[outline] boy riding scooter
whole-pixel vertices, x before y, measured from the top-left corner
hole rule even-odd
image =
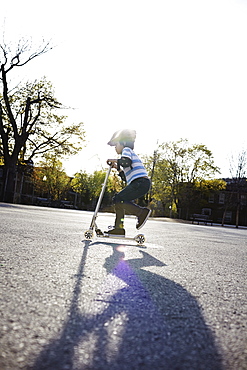
[[[151,183],[146,170],[142,162],[133,150],[136,137],[136,131],[126,129],[124,130],[115,132],[108,144],[108,145],[115,146],[116,153],[122,156],[118,159],[108,159],[106,164],[111,164],[112,167],[117,169],[122,180],[127,182],[127,186],[113,197],[113,202],[115,206],[116,216],[114,228],[104,233],[106,234],[111,235],[125,235],[124,222],[124,217],[126,210],[129,214],[137,216],[137,223],[136,228],[139,230],[146,222],[151,212],[148,208],[137,205],[134,201],[148,193]]]

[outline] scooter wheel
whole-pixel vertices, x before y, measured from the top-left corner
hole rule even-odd
[[[86,231],[84,234],[85,238],[89,240],[92,239],[93,235],[93,232],[90,230]]]
[[[145,243],[145,236],[143,234],[138,234],[135,238],[135,242],[136,240],[137,244],[142,245]]]

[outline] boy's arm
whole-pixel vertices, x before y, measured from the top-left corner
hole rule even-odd
[[[126,157],[122,156],[121,158],[117,160],[117,165],[119,170],[120,168],[120,166],[124,168],[128,167],[132,167],[132,160],[128,157]]]
[[[108,165],[111,165],[112,168],[116,168],[118,170],[118,174],[122,180],[122,181],[126,182],[126,177],[124,172],[121,168],[131,167],[132,169],[132,161],[130,158],[123,156],[121,158],[116,160],[117,159],[108,159],[107,162]]]
[[[123,170],[120,170],[118,174],[120,177],[122,181],[126,182],[126,178],[125,174]]]

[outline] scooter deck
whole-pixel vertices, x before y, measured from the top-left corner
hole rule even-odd
[[[145,242],[145,238],[144,234],[139,234],[133,237],[130,237],[123,235],[112,234],[104,233],[99,230],[97,230],[96,233],[96,238],[102,238],[123,240],[134,241],[139,245],[143,245]],[[84,235],[85,235],[86,239],[91,239],[93,238],[93,234],[92,230],[88,230]]]
[[[143,234],[139,234],[133,237],[129,237],[124,235],[118,235],[108,234],[105,234],[101,235],[96,235],[97,238],[101,238],[114,239],[122,240],[135,241],[137,244],[142,245],[145,243],[145,236]]]

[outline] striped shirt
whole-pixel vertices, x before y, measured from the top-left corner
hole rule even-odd
[[[132,162],[131,167],[126,167],[123,169],[125,174],[126,180],[128,185],[134,180],[138,178],[144,177],[148,177],[147,171],[146,170],[142,162],[139,157],[135,154],[133,150],[128,147],[125,147],[122,152],[121,156],[129,158]]]

